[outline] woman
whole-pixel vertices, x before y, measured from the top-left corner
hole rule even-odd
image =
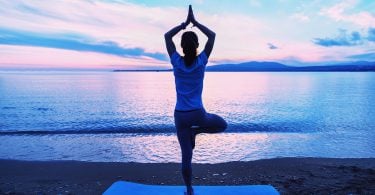
[[[203,82],[206,64],[213,48],[215,37],[215,33],[197,21],[194,16],[191,6],[190,5],[187,20],[180,25],[173,28],[165,34],[165,40],[168,53],[170,57],[174,72],[177,98],[174,115],[176,129],[179,142],[181,148],[182,160],[182,174],[187,190],[187,194],[193,194],[193,190],[191,182],[192,178],[192,169],[191,167],[192,153],[195,146],[195,136],[200,133],[216,133],[224,131],[228,125],[224,119],[217,115],[208,113],[205,110],[202,101]],[[184,55],[183,57],[178,54],[172,39],[178,32],[184,29],[190,22],[206,35],[208,39],[203,52],[197,55],[197,51],[199,44],[197,35],[191,31],[184,32],[181,38],[181,45]]]

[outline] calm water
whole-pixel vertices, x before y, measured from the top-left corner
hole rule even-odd
[[[174,162],[179,160],[178,143],[174,133],[173,112],[175,101],[174,81],[172,72],[4,72],[0,73],[0,158],[48,160],[54,159],[96,161]],[[196,162],[223,162],[233,160],[249,160],[282,156],[368,157],[375,157],[375,77],[375,73],[211,73],[206,74],[203,98],[206,110],[223,116],[230,124],[225,134],[198,136],[197,149],[194,157]]]

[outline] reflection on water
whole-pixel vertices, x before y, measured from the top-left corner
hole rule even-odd
[[[105,162],[158,162],[162,163],[171,162],[180,162],[180,151],[176,135],[172,134],[143,135],[125,134],[85,134],[81,135],[73,134],[69,135],[63,134],[58,135],[34,136],[1,136],[0,149],[0,159],[39,160],[71,160]],[[294,156],[325,157],[337,157],[342,158],[346,157],[357,158],[375,157],[375,148],[372,140],[366,139],[351,134],[347,135],[336,135],[328,133],[311,133],[307,134],[295,133],[223,133],[221,134],[211,134],[199,135],[197,138],[197,143],[193,158],[193,162],[198,163],[216,163],[232,161],[245,161],[269,158]]]
[[[172,72],[0,72],[0,132],[9,131],[47,131],[100,132],[163,133],[174,132],[173,113],[175,98],[174,82]],[[368,116],[375,116],[375,90],[373,86],[375,82],[375,73],[336,73],[329,73],[206,73],[203,99],[206,109],[222,116],[229,122],[228,132],[323,132],[343,130],[348,131],[370,131],[375,128],[375,121]]]
[[[175,102],[175,92],[172,72],[0,72],[0,158],[35,160],[66,160],[140,162],[178,162],[180,157],[177,139],[174,133],[173,110]],[[203,97],[206,110],[219,114],[227,120],[229,125],[227,130],[224,134],[198,136],[194,162],[209,163],[239,160],[249,160],[282,156],[364,157],[375,157],[375,145],[373,141],[375,137],[375,86],[375,73],[309,73],[206,73]],[[52,132],[62,132],[74,134],[52,134]],[[13,135],[3,133],[12,131]]]

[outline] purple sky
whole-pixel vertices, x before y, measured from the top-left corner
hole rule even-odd
[[[188,4],[192,4],[197,20],[206,25],[216,32],[217,37],[210,64],[251,61],[276,61],[291,65],[317,65],[353,61],[375,61],[375,1],[369,0],[313,0],[309,1],[275,0],[260,0],[228,1],[212,1],[201,0],[179,1],[166,0],[154,1],[89,0],[88,0],[70,1],[0,0],[0,69],[11,68],[77,68],[84,69],[89,68],[112,69],[166,67],[170,66],[163,39],[163,34],[186,19]],[[198,32],[200,39],[200,51],[206,42],[205,36]],[[179,50],[179,34],[174,41]],[[189,26],[188,30],[198,31]]]

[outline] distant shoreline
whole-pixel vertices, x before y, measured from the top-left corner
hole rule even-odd
[[[112,72],[173,72],[173,70],[94,70],[88,69],[90,70],[72,69],[67,70],[65,69],[61,69],[63,70],[57,69],[52,70],[48,69],[43,69],[27,70],[21,69],[1,70],[0,68],[0,73],[3,72],[61,72]],[[239,72],[375,72],[375,68],[374,70],[206,70],[206,72],[230,72],[234,73]]]
[[[168,69],[164,70],[112,70],[112,72],[170,72],[173,70],[171,69]]]
[[[375,69],[371,70],[206,70],[206,72],[375,72]],[[171,72],[174,70],[114,70],[111,72]]]
[[[375,72],[375,61],[364,61],[348,62],[344,62],[337,64],[318,65],[304,64],[298,64],[298,66],[286,65],[281,63],[269,61],[248,61],[250,62],[245,62],[233,64],[218,64],[206,66],[206,72]],[[105,68],[13,68],[10,66],[6,68],[0,68],[0,72],[3,71],[59,71],[77,71],[112,72],[172,72],[173,70],[171,66],[149,66],[141,65],[138,67],[134,66],[130,69],[126,69],[126,66],[118,66],[117,69]]]
[[[375,72],[375,62],[349,62],[345,64],[328,65],[322,66],[323,65],[317,66],[291,66],[275,62],[266,62],[250,61],[252,62],[247,62],[236,64],[222,64],[207,66],[206,68],[206,72]],[[123,69],[112,70],[115,72],[165,72],[174,71],[170,68],[168,69],[149,69],[145,70],[137,69],[129,70]]]

